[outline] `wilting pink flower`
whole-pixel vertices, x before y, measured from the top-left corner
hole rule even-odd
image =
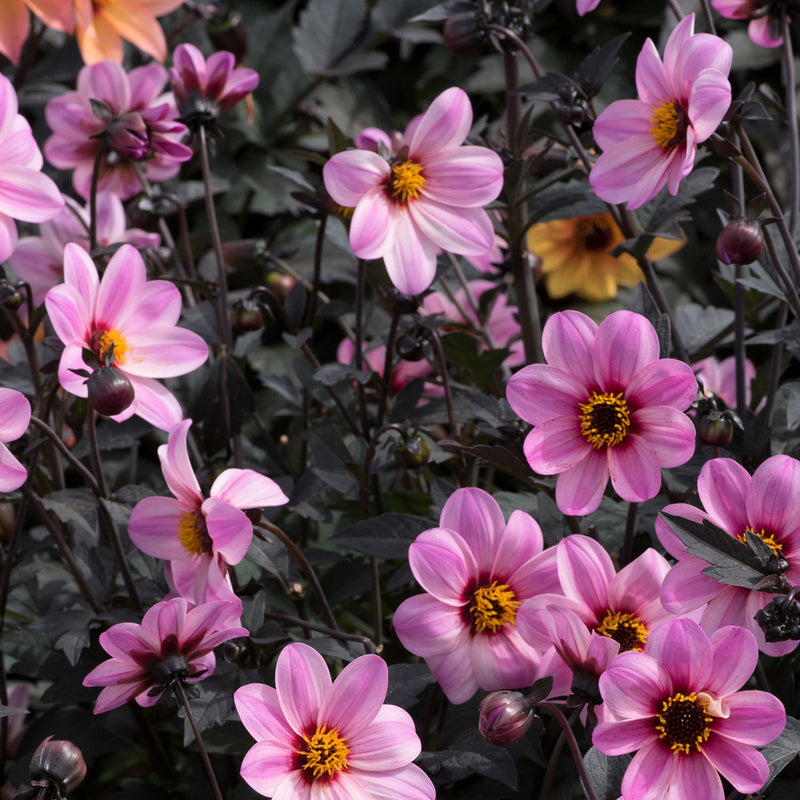
[[[74,14],[71,0],[4,0],[0,5],[0,52],[16,65],[19,61],[23,47],[30,32],[30,19],[29,10],[39,17],[45,26],[70,33],[74,31]]]
[[[506,525],[501,509],[491,495],[475,487],[456,490],[443,507],[439,527],[422,532],[410,546],[409,559],[412,572],[426,593],[404,600],[394,614],[394,628],[407,650],[424,658],[450,701],[459,704],[469,699],[479,687],[487,690],[520,688],[533,683],[539,653],[524,641],[516,626],[517,612],[524,601],[538,593],[559,591],[554,550],[544,551],[542,533],[536,521],[523,511],[515,510]]]
[[[56,186],[51,179],[41,173],[42,157],[28,123],[18,112],[17,97],[11,82],[0,74],[0,261],[5,261],[17,246],[17,233],[15,219],[31,222],[42,222],[52,218],[63,208],[64,202]]]
[[[215,668],[214,647],[230,639],[248,635],[247,629],[230,624],[227,602],[211,602],[191,608],[184,598],[174,598],[156,604],[145,613],[141,624],[126,622],[117,624],[100,634],[99,643],[111,657],[85,676],[83,686],[103,686],[93,713],[99,714],[117,707],[132,699],[142,706],[150,706],[156,703],[163,691],[176,681],[197,682],[210,676]]]
[[[766,758],[753,747],[769,743],[782,732],[787,718],[781,702],[770,693],[759,691],[737,691],[753,674],[759,653],[752,635],[741,627],[723,627],[708,637],[693,620],[683,619],[664,622],[649,638],[644,652],[622,653],[600,678],[600,689],[606,705],[617,719],[600,722],[593,734],[593,745],[605,755],[615,756],[637,751],[622,780],[622,794],[625,800],[702,797],[706,800],[724,800],[720,773],[742,794],[756,793],[770,774]]]
[[[660,597],[662,583],[670,568],[665,558],[650,547],[617,573],[609,555],[597,541],[582,535],[573,535],[565,538],[555,547],[561,594],[540,594],[524,602],[517,617],[518,631],[530,645],[542,652],[553,645],[564,666],[568,668],[576,679],[583,677],[584,691],[592,691],[587,678],[597,678],[618,652],[643,649],[650,633],[661,622],[674,616],[663,608]],[[611,640],[607,645],[596,641],[592,633]]]
[[[800,462],[786,455],[776,455],[763,462],[751,477],[743,467],[731,459],[719,458],[704,463],[698,479],[698,494],[704,510],[682,503],[666,506],[663,512],[695,521],[708,520],[742,542],[747,536],[759,536],[773,553],[786,561],[789,567],[783,574],[790,585],[800,584]],[[663,519],[656,519],[656,534],[667,552],[678,560],[666,577],[662,589],[662,601],[667,609],[682,612],[706,606],[700,622],[707,631],[725,625],[739,625],[751,630],[761,651],[774,656],[786,654],[797,647],[798,641],[766,642],[763,631],[754,619],[755,614],[773,599],[772,594],[720,583],[702,572],[709,564],[699,557],[688,554],[684,545]]]
[[[77,23],[77,39],[82,58],[86,64],[93,64],[108,59],[121,64],[124,56],[122,38],[126,39],[156,60],[163,61],[167,54],[167,43],[163,32],[156,18],[170,13],[183,4],[183,0],[108,0],[100,3],[96,0],[74,0]],[[60,0],[66,4],[72,0]]]
[[[15,490],[23,484],[27,477],[27,472],[24,466],[15,458],[3,443],[19,439],[26,431],[30,423],[31,409],[28,400],[18,391],[6,388],[0,388],[0,492],[10,492]]]
[[[133,510],[129,524],[129,535],[134,544],[145,553],[168,561],[170,578],[179,594],[198,604],[215,598],[236,601],[228,575],[228,566],[237,564],[244,558],[253,536],[253,524],[243,510],[284,504],[289,500],[274,481],[249,469],[228,469],[221,473],[212,484],[208,498],[204,498],[188,457],[187,438],[191,420],[182,421],[171,430],[167,445],[160,446],[158,451],[165,480],[174,497],[151,497],[141,500]]]
[[[78,75],[77,90],[55,98],[46,105],[45,114],[48,124],[54,132],[45,144],[45,155],[52,164],[61,169],[73,169],[73,187],[84,199],[89,197],[94,164],[98,152],[105,149],[100,165],[98,189],[116,194],[125,199],[141,191],[142,185],[135,167],[141,168],[149,181],[159,182],[171,178],[179,171],[180,163],[192,157],[192,149],[179,142],[188,129],[176,120],[177,112],[171,93],[159,94],[167,81],[167,71],[159,64],[150,64],[127,73],[116,63],[105,61],[83,67]]]
[[[692,368],[697,376],[702,382],[704,389],[720,397],[729,408],[736,408],[736,368],[735,357],[731,356],[720,361],[710,356],[693,364]],[[749,359],[745,359],[745,402],[749,407],[751,400],[751,385],[756,373],[755,367]]]
[[[502,186],[503,166],[498,155],[485,147],[461,146],[472,124],[472,111],[468,97],[461,89],[451,88],[439,95],[419,121],[409,139],[389,162],[373,150],[359,149],[336,154],[325,164],[323,175],[328,192],[337,204],[355,208],[350,227],[350,243],[357,257],[366,259],[383,258],[390,278],[399,291],[413,295],[423,291],[433,282],[438,248],[464,255],[481,255],[494,244],[494,233],[489,215],[480,207],[496,199]]]
[[[800,15],[797,10],[793,10],[793,4],[781,2],[772,2],[768,0],[712,0],[711,4],[713,8],[725,18],[742,20],[749,18],[748,35],[755,44],[769,48],[779,47],[783,43],[782,24],[782,16],[786,16],[787,20]]]
[[[384,661],[377,655],[364,655],[349,663],[333,682],[324,660],[318,652],[305,644],[295,643],[282,649],[276,665],[275,688],[260,684],[249,684],[238,689],[233,696],[242,724],[257,741],[242,761],[241,776],[259,794],[293,800],[332,799],[362,800],[395,797],[407,800],[433,800],[436,792],[428,776],[411,762],[420,754],[421,745],[409,713],[396,706],[384,704],[388,683],[388,670]]]
[[[259,81],[258,72],[247,68],[235,68],[235,56],[227,51],[212,53],[207,62],[198,48],[190,44],[181,44],[175,50],[170,75],[172,88],[180,115],[190,126],[213,120],[233,107],[256,88]]]
[[[40,235],[20,238],[16,249],[9,259],[10,265],[19,278],[30,283],[34,305],[40,305],[49,289],[63,281],[64,247],[70,242],[76,243],[88,252],[90,248],[89,237],[89,208],[65,196],[66,205],[58,215],[51,220],[40,224]],[[96,239],[98,247],[105,248],[117,243],[129,243],[140,248],[158,247],[160,241],[160,234],[146,232],[140,229],[126,229],[125,211],[121,200],[115,194],[100,192],[97,197]]]
[[[601,113],[594,125],[594,137],[603,151],[590,173],[590,181],[597,195],[609,203],[626,203],[631,210],[651,200],[666,184],[671,194],[676,194],[681,180],[692,171],[697,145],[709,138],[722,120],[730,105],[731,89],[728,79],[733,50],[725,41],[708,33],[693,34],[694,14],[689,14],[680,21],[669,37],[662,62],[652,41],[648,38],[637,60],[636,82],[639,99],[615,101]]]
[[[124,245],[112,256],[101,280],[90,256],[78,244],[70,243],[64,248],[64,283],[51,289],[46,296],[45,305],[56,333],[65,345],[59,364],[59,381],[65,390],[80,397],[87,397],[86,379],[72,370],[87,370],[82,353],[84,347],[93,350],[103,365],[113,351],[113,367],[125,373],[135,389],[135,399],[127,409],[112,418],[120,422],[135,414],[161,429],[170,430],[183,416],[178,400],[156,379],[185,374],[200,366],[208,357],[208,346],[198,334],[176,326],[182,309],[180,291],[170,282],[161,280],[147,281],[145,266],[140,253],[130,245]]]
[[[534,426],[524,442],[525,455],[533,470],[544,475],[559,474],[555,495],[559,509],[566,514],[588,514],[598,507],[610,475],[615,492],[626,501],[644,501],[657,495],[661,485],[660,467],[673,467],[685,463],[694,452],[695,432],[690,419],[682,411],[693,401],[698,387],[691,366],[673,359],[660,359],[658,338],[653,326],[642,316],[625,310],[612,313],[598,326],[588,317],[574,310],[555,313],[543,328],[543,348],[547,363],[526,366],[510,378],[507,388],[507,399],[516,413]]]

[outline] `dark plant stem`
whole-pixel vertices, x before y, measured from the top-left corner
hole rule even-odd
[[[358,268],[355,299],[355,340],[354,365],[356,370],[361,371],[363,367],[363,312],[366,263],[363,259],[358,259]],[[363,383],[358,381],[356,387],[362,431],[362,436],[368,441],[370,437],[370,430],[367,405],[366,404],[366,391]]]
[[[100,487],[93,473],[80,461],[76,458],[64,443],[60,436],[44,421],[32,415],[29,422],[43,432],[68,462],[72,466],[79,472],[89,487],[96,495],[100,496]]]
[[[173,689],[177,702],[184,708],[186,716],[194,735],[206,773],[214,795],[215,800],[223,800],[223,796],[201,734],[182,684],[180,680],[173,682]]]
[[[380,428],[383,424],[384,416],[386,412],[388,397],[392,382],[393,361],[395,341],[400,318],[403,314],[395,309],[391,322],[386,344],[383,372],[383,377],[379,402],[376,414],[376,427]]]
[[[790,305],[795,316],[800,317],[800,296],[791,278],[787,272],[780,258],[768,226],[764,225],[762,231],[766,247],[773,265],[781,281],[784,290],[785,290],[788,304]]]
[[[324,616],[328,626],[333,629],[338,630],[338,625],[322,588],[312,566],[294,542],[282,529],[270,522],[262,521],[255,526],[256,529],[261,529],[275,536],[284,546],[300,567],[310,584],[320,604]]]
[[[709,0],[701,0],[701,6],[706,26],[707,32],[716,36],[716,32],[713,14]]]
[[[545,775],[542,784],[540,795],[540,800],[548,800],[555,774],[555,769],[560,755],[566,742],[566,736],[563,730],[562,730],[554,746],[546,767]],[[569,721],[571,727],[580,712],[581,708],[577,708],[571,713]]]
[[[96,413],[91,407],[87,414],[87,428],[90,447],[90,457],[92,464],[92,469],[96,482],[100,496],[104,498],[108,496],[108,489],[103,471],[101,458],[97,441],[96,426]]]
[[[264,618],[268,620],[272,620],[298,626],[305,629],[323,633],[339,640],[358,642],[364,645],[367,651],[373,653],[381,651],[370,638],[356,634],[349,634],[338,629],[325,626],[310,622],[301,618],[277,613],[265,612]]]
[[[744,343],[745,325],[745,288],[739,281],[746,276],[746,271],[743,266],[737,264],[735,268],[734,305],[734,345],[737,413],[742,419],[746,408],[745,397],[745,347]],[[743,176],[743,171],[740,165],[733,163],[731,167],[732,189],[738,203],[740,213],[745,209],[745,194]]]
[[[780,341],[773,346],[770,361],[770,366],[768,384],[763,412],[767,420],[770,419],[779,382],[782,369],[782,364],[784,348],[784,343]],[[786,305],[781,305],[776,322],[775,329],[779,330],[785,327],[788,314]]]
[[[629,502],[626,517],[625,536],[621,556],[621,563],[623,567],[633,560],[633,541],[635,537],[636,529],[636,523],[638,504],[637,502]]]
[[[793,237],[797,234],[800,211],[800,140],[798,132],[795,67],[794,62],[789,16],[782,13],[783,63],[785,86],[785,97],[788,131],[788,139],[790,150],[789,229]]]
[[[685,15],[677,0],[667,0],[667,4],[670,9],[673,13],[677,20],[680,21]]]
[[[327,225],[328,215],[324,214],[320,219],[316,234],[313,267],[312,289],[309,293],[309,297],[306,316],[306,325],[313,326],[316,312],[316,308],[321,278],[322,253],[326,229]]]
[[[430,338],[433,344],[438,370],[442,379],[445,400],[449,424],[453,438],[460,442],[459,428],[456,421],[453,403],[452,394],[446,360],[439,335],[437,331],[432,331]]]

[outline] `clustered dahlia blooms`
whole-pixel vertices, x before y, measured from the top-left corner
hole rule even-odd
[[[149,181],[161,182],[176,175],[182,162],[191,158],[193,150],[180,142],[187,128],[176,120],[177,112],[171,93],[160,94],[167,81],[167,72],[160,64],[151,64],[128,71],[110,60],[82,67],[78,76],[77,89],[54,98],[45,107],[46,120],[53,132],[45,144],[45,154],[50,163],[61,169],[73,170],[72,181],[76,192],[83,198],[89,199],[94,166],[98,153],[102,154],[99,167],[98,190],[113,192],[125,200],[143,190],[137,166]]]
[[[731,88],[728,80],[733,50],[724,40],[710,34],[694,34],[694,14],[688,14],[673,30],[666,44],[663,63],[651,39],[647,39],[637,61],[636,82],[639,99],[615,101],[598,116],[593,129],[595,139],[603,151],[591,171],[590,182],[598,197],[610,203],[627,203],[628,208],[635,209],[652,199],[666,184],[671,194],[676,194],[681,180],[691,172],[698,144],[709,138],[722,120],[731,103]]]
[[[759,653],[752,634],[740,627],[721,627],[708,637],[694,620],[683,619],[664,622],[650,636],[643,652],[621,653],[600,678],[600,692],[614,719],[599,723],[593,734],[593,745],[608,756],[637,752],[624,774],[621,797],[632,800],[649,800],[695,798],[724,800],[720,773],[743,795],[759,791],[769,775],[767,760],[755,747],[771,742],[782,732],[787,718],[780,700],[765,691],[737,691],[752,676]]]
[[[337,204],[354,209],[350,227],[350,243],[356,256],[365,259],[383,258],[391,281],[400,292],[411,295],[425,291],[434,279],[438,249],[464,255],[481,255],[493,248],[495,237],[489,214],[481,207],[496,199],[503,185],[503,164],[498,155],[485,147],[462,145],[472,125],[472,109],[466,93],[454,87],[440,94],[414,127],[413,132],[388,162],[374,150],[358,149],[337,153],[326,163],[323,172],[326,189]]]
[[[427,594],[414,596],[401,603],[394,615],[394,627],[401,642],[411,652],[424,658],[448,698],[454,703],[466,702],[479,687],[487,690],[520,688],[533,683],[539,658],[537,651],[523,640],[516,626],[516,616],[524,601],[540,592],[559,592],[554,550],[544,550],[541,528],[531,516],[520,510],[514,511],[506,524],[500,507],[488,493],[475,487],[455,491],[442,508],[439,527],[422,532],[408,550],[412,573]]]
[[[156,379],[186,374],[202,365],[208,359],[208,346],[198,334],[177,326],[182,306],[180,291],[173,283],[162,280],[147,281],[145,265],[139,252],[130,245],[124,245],[112,256],[101,279],[93,261],[83,248],[71,242],[66,246],[64,256],[64,283],[50,289],[45,298],[45,306],[56,333],[65,346],[60,359],[58,375],[61,386],[67,391],[80,397],[88,397],[85,379],[77,370],[85,371],[87,366],[83,358],[83,348],[93,351],[102,365],[110,366],[123,372],[132,384],[135,394],[132,405],[112,418],[121,422],[135,414],[161,429],[170,430],[184,417],[177,398]]]
[[[692,422],[683,412],[697,395],[697,382],[688,363],[659,357],[659,342],[654,328],[642,315],[620,310],[605,318],[599,326],[581,312],[565,311],[554,314],[544,326],[542,345],[547,364],[528,365],[512,376],[507,385],[507,399],[517,415],[535,426],[524,442],[524,453],[533,470],[543,475],[558,474],[556,502],[564,514],[585,515],[598,508],[609,477],[618,496],[634,503],[655,497],[661,486],[660,468],[683,465],[694,453],[695,431]]]
[[[384,704],[388,683],[388,667],[378,655],[364,655],[349,663],[333,682],[323,657],[308,645],[294,643],[284,648],[276,661],[275,688],[260,684],[249,684],[238,689],[233,697],[242,724],[257,741],[245,756],[240,773],[250,786],[264,796],[297,800],[345,800],[376,800],[380,798],[402,798],[406,800],[433,800],[436,790],[427,775],[411,762],[420,754],[421,746],[410,715],[398,706]]]
[[[133,510],[129,523],[129,535],[135,545],[149,555],[166,560],[168,582],[182,596],[194,603],[222,600],[240,606],[241,602],[233,591],[228,573],[228,566],[237,564],[244,558],[253,536],[253,523],[243,510],[283,505],[288,499],[275,482],[249,469],[227,469],[216,478],[210,489],[208,498],[204,498],[189,459],[186,439],[192,421],[186,418],[170,431],[168,444],[160,446],[158,452],[165,480],[174,497],[152,497],[141,500]]]

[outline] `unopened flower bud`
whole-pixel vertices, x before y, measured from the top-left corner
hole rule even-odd
[[[91,407],[103,416],[112,416],[122,413],[132,404],[135,396],[134,388],[128,376],[120,370],[112,366],[107,366],[93,372],[87,380],[88,400]]]
[[[58,788],[61,796],[68,794],[82,783],[87,771],[87,767],[81,752],[79,748],[71,742],[66,740],[53,740],[53,736],[48,736],[39,746],[33,756],[30,766],[30,782],[32,786],[45,787],[54,783]]]
[[[239,332],[256,331],[264,327],[264,320],[260,308],[254,303],[250,301],[237,300],[233,306],[232,315],[232,327]]]
[[[225,242],[222,246],[223,259],[227,267],[235,270],[250,269],[260,265],[267,250],[266,242],[262,239],[245,239]]]
[[[733,439],[735,425],[734,421],[727,412],[719,412],[713,411],[698,418],[696,424],[697,432],[700,440],[707,444],[719,447],[726,447]]]
[[[716,246],[716,254],[718,259],[726,264],[747,265],[759,259],[763,250],[764,240],[760,224],[750,216],[733,220],[722,230],[717,239]]]
[[[266,278],[266,284],[280,299],[285,299],[297,283],[296,279],[290,276],[280,272],[275,271],[268,274]]]
[[[445,22],[443,29],[443,38],[445,43],[454,55],[468,57],[478,55],[484,50],[485,42],[484,34],[478,24],[478,18],[474,12],[467,11],[450,16]]]
[[[506,746],[520,739],[530,728],[536,716],[535,712],[527,699],[522,693],[515,691],[494,691],[481,701],[479,708],[479,732],[490,742],[499,746]]]
[[[148,155],[150,148],[150,139],[147,125],[139,112],[132,112],[115,116],[108,123],[105,133],[110,149],[123,158],[136,161],[145,159]]]
[[[430,454],[430,448],[425,438],[419,434],[413,434],[401,440],[398,444],[395,450],[395,459],[398,466],[412,469],[424,465],[428,461]]]

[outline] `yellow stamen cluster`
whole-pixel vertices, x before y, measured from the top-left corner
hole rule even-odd
[[[207,531],[204,517],[200,512],[182,511],[180,515],[180,520],[178,530],[178,538],[187,553],[193,556],[212,552],[212,543]]]
[[[112,345],[113,345],[113,356],[115,365],[120,366],[125,363],[125,356],[129,349],[127,342],[121,331],[117,329],[110,329],[99,332],[99,338],[97,338],[96,352],[101,363],[105,363],[106,358]]]
[[[594,391],[586,403],[579,404],[580,412],[580,433],[597,449],[620,444],[626,437],[631,424],[630,411],[622,393],[599,393]]]
[[[701,751],[703,743],[709,739],[711,730],[709,726],[715,719],[706,712],[704,704],[698,699],[697,693],[684,694],[679,692],[662,701],[661,710],[656,717],[658,723],[654,729],[659,732],[659,738],[665,741],[673,752],[688,755],[692,750]]]
[[[620,652],[632,650],[639,651],[643,649],[648,637],[648,632],[645,626],[639,618],[629,612],[620,612],[612,613],[609,609],[599,626],[595,629],[598,634],[606,636],[620,643]]]
[[[508,585],[494,581],[488,586],[482,586],[476,589],[473,596],[473,603],[469,608],[469,612],[472,618],[473,630],[477,633],[488,631],[495,634],[506,625],[515,625],[516,614],[521,604],[515,599],[515,595]]]
[[[680,109],[673,100],[665,100],[655,108],[650,118],[650,132],[653,139],[662,149],[668,150],[675,146],[679,137],[679,130],[681,123],[681,116]]]
[[[296,751],[301,758],[301,768],[311,772],[314,779],[331,778],[342,771],[348,769],[348,756],[350,752],[345,740],[339,734],[335,727],[327,731],[327,725],[318,726],[312,737],[302,736],[306,748]]]
[[[426,180],[422,173],[422,165],[411,161],[404,161],[392,165],[391,170],[390,188],[392,197],[403,203],[418,197],[420,192],[426,185]]]
[[[737,538],[741,541],[747,543],[747,535],[753,535],[757,536],[768,546],[775,556],[780,556],[782,553],[783,544],[775,540],[775,534],[768,533],[763,528],[758,531],[756,531],[749,527],[747,527],[743,533],[739,534]]]

